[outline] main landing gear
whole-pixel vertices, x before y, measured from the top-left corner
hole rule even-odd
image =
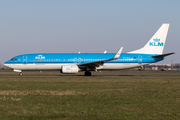
[[[24,74],[21,72],[18,74],[21,76]]]
[[[87,71],[83,74],[86,76],[91,76],[91,72]]]

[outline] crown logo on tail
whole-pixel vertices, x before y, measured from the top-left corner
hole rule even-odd
[[[160,39],[157,38],[152,40],[154,40],[154,42],[160,42]]]

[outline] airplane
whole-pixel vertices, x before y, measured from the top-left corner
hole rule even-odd
[[[122,51],[123,47],[120,48],[117,53],[80,53],[47,53],[25,54],[16,56],[9,60],[4,63],[5,66],[9,68],[13,69],[14,72],[19,72],[19,75],[23,76],[23,71],[26,70],[40,70],[38,71],[47,70],[58,70],[62,73],[67,74],[77,73],[81,71],[84,71],[84,75],[87,76],[91,76],[91,71],[113,70],[120,70],[134,68],[142,66],[161,61],[162,60],[167,56],[168,56],[175,53],[174,52],[163,54],[163,51],[169,27],[168,23],[164,24],[162,24],[162,25],[147,43],[145,46],[137,50],[125,53],[122,53]]]

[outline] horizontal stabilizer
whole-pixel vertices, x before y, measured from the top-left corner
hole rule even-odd
[[[165,57],[170,55],[175,54],[174,51],[173,53],[169,53],[160,55],[152,56],[152,58]]]

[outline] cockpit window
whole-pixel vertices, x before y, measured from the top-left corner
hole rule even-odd
[[[12,58],[11,61],[16,61],[17,59],[16,58]]]

